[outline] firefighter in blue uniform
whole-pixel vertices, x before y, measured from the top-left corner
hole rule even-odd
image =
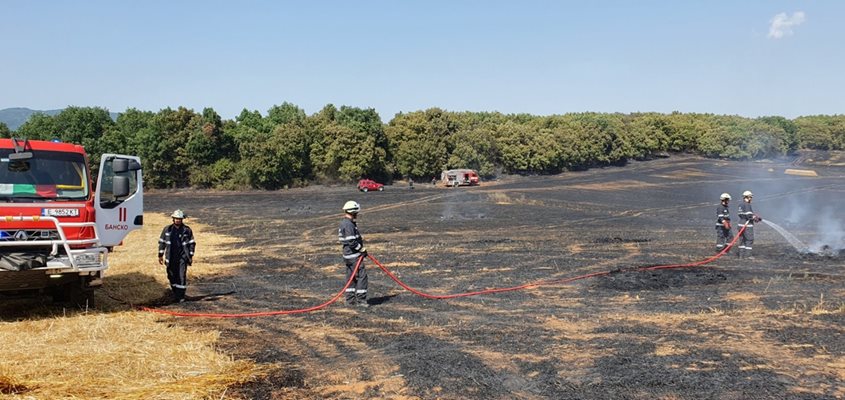
[[[187,269],[192,263],[196,245],[191,228],[183,223],[186,214],[181,210],[177,210],[172,213],[172,223],[164,228],[159,238],[158,257],[158,262],[165,265],[174,301],[179,302],[184,302],[187,285]]]
[[[359,232],[357,225],[357,216],[360,210],[360,205],[354,201],[348,201],[343,205],[344,217],[340,224],[338,231],[338,239],[342,245],[342,254],[346,267],[346,278],[348,282],[352,278],[350,286],[346,290],[346,302],[350,305],[356,305],[362,307],[368,307],[367,298],[368,278],[363,259],[354,277],[353,278],[352,273],[359,258],[367,256],[367,251],[364,245],[363,239]]]
[[[721,252],[727,246],[728,246],[733,239],[733,234],[731,228],[731,223],[729,205],[729,201],[731,200],[731,196],[727,193],[723,193],[720,197],[720,205],[717,207],[716,212],[717,219],[715,228],[717,236],[716,247],[717,252]]]
[[[738,212],[739,219],[742,224],[736,228],[741,229],[744,225],[745,229],[740,236],[738,249],[740,258],[741,257],[753,258],[752,253],[752,248],[754,240],[754,222],[760,222],[762,219],[754,213],[751,203],[752,201],[753,195],[751,191],[745,191],[743,194],[743,202],[739,205]]]

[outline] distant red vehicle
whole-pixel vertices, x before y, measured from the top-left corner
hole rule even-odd
[[[358,183],[357,187],[359,191],[366,192],[375,190],[380,191],[384,191],[384,185],[369,179],[361,179]]]

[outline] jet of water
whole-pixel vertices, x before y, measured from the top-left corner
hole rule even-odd
[[[796,251],[803,253],[808,253],[810,248],[782,227],[768,220],[763,220],[763,222],[771,227],[779,233],[794,247]]]

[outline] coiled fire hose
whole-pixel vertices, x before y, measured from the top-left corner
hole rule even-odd
[[[370,255],[366,256],[382,270],[391,279],[404,289],[416,295],[429,299],[435,299],[440,300],[514,291],[544,286],[565,284],[580,280],[605,276],[620,272],[631,272],[698,267],[711,263],[725,255],[734,245],[746,228],[744,224],[730,243],[718,253],[703,260],[689,263],[660,265],[645,267],[637,267],[626,269],[617,269],[586,274],[567,278],[543,280],[511,287],[493,288],[469,292],[441,295],[430,294],[416,289],[406,284],[374,257]],[[319,305],[299,309],[244,313],[199,313],[183,312],[147,307],[139,307],[144,311],[181,317],[230,318],[245,318],[306,313],[316,311],[324,308],[339,300],[351,283],[365,257],[360,256],[349,278],[341,290],[329,300]]]

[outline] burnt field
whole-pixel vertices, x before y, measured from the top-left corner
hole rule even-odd
[[[266,378],[230,389],[229,394],[246,398],[409,398],[700,399],[828,399],[845,397],[845,256],[837,248],[836,228],[845,215],[845,168],[816,166],[817,177],[786,175],[785,168],[809,168],[780,162],[758,163],[723,162],[690,157],[674,157],[554,176],[508,177],[470,188],[446,189],[425,184],[388,186],[384,192],[358,193],[353,186],[308,188],[274,192],[160,192],[146,195],[147,212],[167,213],[181,207],[193,218],[226,234],[246,239],[248,265],[236,274],[190,281],[189,296],[234,290],[233,295],[163,307],[173,311],[237,313],[301,308],[325,302],[342,287],[344,275],[336,231],[342,203],[351,199],[362,204],[359,226],[370,252],[409,285],[432,294],[457,293],[626,268],[698,261],[714,254],[715,207],[720,193],[731,192],[734,216],[743,190],[754,190],[754,210],[808,243],[833,238],[822,253],[800,253],[772,228],[758,223],[753,261],[728,255],[704,267],[640,272],[627,271],[566,284],[450,300],[427,300],[403,290],[369,261],[370,309],[351,308],[339,302],[315,313],[260,318],[224,319],[162,317],[163,322],[222,332],[222,350],[236,357],[280,366]]]

